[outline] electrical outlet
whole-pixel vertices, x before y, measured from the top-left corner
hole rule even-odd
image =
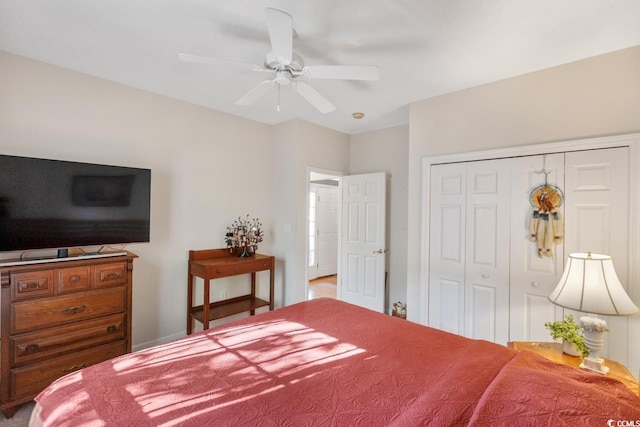
[[[226,299],[227,295],[227,294],[226,290],[221,290],[220,293],[220,299]]]

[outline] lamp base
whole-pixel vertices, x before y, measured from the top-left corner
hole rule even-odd
[[[605,366],[603,358],[594,358],[587,357],[583,361],[579,366],[580,368],[596,372],[605,375],[609,372],[609,367]]]

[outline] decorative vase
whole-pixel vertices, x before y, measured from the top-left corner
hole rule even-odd
[[[241,248],[243,248],[243,250],[239,255],[239,257],[250,257],[253,255],[253,251],[251,246],[245,246]]]
[[[581,356],[582,352],[580,351],[575,343],[570,343],[566,341],[563,340],[563,344],[562,346],[563,352],[569,355],[574,356]]]

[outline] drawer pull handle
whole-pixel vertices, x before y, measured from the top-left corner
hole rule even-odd
[[[39,349],[39,345],[37,344],[28,344],[25,349],[25,353],[34,353],[38,351]]]
[[[117,329],[118,328],[114,325],[110,325],[107,329],[108,334],[109,333],[112,333],[116,331]]]
[[[105,279],[108,280],[112,280],[119,279],[123,276],[120,273],[116,272],[110,272],[105,275]]]
[[[71,366],[71,367],[62,369],[64,370],[61,371],[66,374],[72,372],[85,368],[86,366],[85,362],[80,364]]]
[[[68,307],[63,309],[62,312],[66,314],[76,314],[85,311],[87,308],[88,307],[84,304],[80,306]]]
[[[74,276],[71,276],[69,280],[71,282],[69,283],[74,283],[80,281],[80,276],[76,275],[72,275]]]
[[[32,282],[28,282],[25,287],[30,290],[34,290],[39,288],[41,287],[41,283],[36,281]]]

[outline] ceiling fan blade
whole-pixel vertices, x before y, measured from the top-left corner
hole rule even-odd
[[[276,83],[272,80],[264,80],[251,90],[242,97],[236,101],[236,105],[246,106],[251,105],[258,99],[267,93]]]
[[[317,109],[324,114],[334,111],[336,108],[333,104],[306,82],[302,81],[295,81],[292,86],[298,93]]]
[[[223,64],[230,64],[255,71],[264,71],[263,67],[257,65],[233,60],[216,58],[190,54],[183,53],[179,53],[178,57],[181,61],[185,62],[203,64],[212,64],[216,65]]]
[[[319,65],[317,66],[307,66],[303,68],[302,73],[309,78],[324,79],[364,80],[374,81],[380,79],[380,69],[376,66],[359,66],[337,65]]]
[[[266,8],[266,17],[271,44],[273,53],[278,61],[286,65],[290,64],[292,60],[293,18],[288,13],[272,8]]]

